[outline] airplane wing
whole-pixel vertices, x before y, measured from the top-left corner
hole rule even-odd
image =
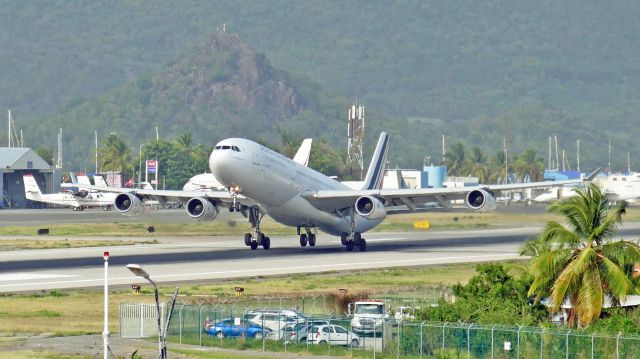
[[[481,190],[495,197],[504,191],[517,190],[531,188],[541,188],[556,187],[571,184],[582,183],[584,180],[570,180],[568,181],[536,182],[515,184],[493,185],[485,185],[469,187],[439,188],[407,189],[382,189],[360,190],[327,190],[311,191],[301,194],[315,207],[324,211],[339,211],[353,207],[357,200],[361,197],[369,196],[379,199],[387,209],[407,208],[411,211],[421,208],[427,203],[437,202],[445,208],[448,201],[466,199],[471,192]],[[395,213],[400,211],[389,211]]]
[[[155,200],[164,205],[167,202],[180,202],[185,203],[192,198],[204,198],[227,204],[233,202],[233,197],[227,190],[217,191],[208,190],[206,191],[191,191],[169,190],[140,189],[105,187],[90,186],[90,189],[103,192],[120,193],[134,195],[144,200]],[[236,201],[242,205],[249,206],[257,205],[255,202],[240,194],[236,197]]]

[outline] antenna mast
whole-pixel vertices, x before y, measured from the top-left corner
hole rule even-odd
[[[351,107],[348,112],[348,138],[347,161],[351,168],[354,164],[358,173],[357,175],[362,181],[364,168],[363,157],[364,128],[365,126],[365,110],[364,106],[358,104],[356,98],[356,102]]]

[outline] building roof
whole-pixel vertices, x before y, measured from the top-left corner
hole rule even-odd
[[[0,169],[7,169],[5,168],[13,169],[49,169],[52,167],[45,161],[34,151],[30,148],[23,148],[15,147],[17,148],[0,147]],[[31,162],[31,168],[28,168],[27,162]]]

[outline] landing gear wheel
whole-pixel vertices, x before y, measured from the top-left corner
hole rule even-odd
[[[306,247],[308,241],[307,236],[306,234],[300,234],[300,243],[301,247]]]
[[[352,241],[348,241],[346,245],[346,250],[350,252],[353,251],[354,247],[354,242]]]
[[[354,232],[353,237],[353,239],[356,245],[357,244],[360,242],[361,238],[361,233],[359,232]]]
[[[348,241],[348,234],[344,232],[342,233],[341,234],[341,243],[342,245],[346,245]]]
[[[314,247],[316,244],[316,235],[314,234],[310,234],[309,236],[308,243],[309,241],[309,246]]]
[[[264,250],[268,250],[270,247],[270,238],[266,236],[264,236],[262,241],[261,243],[263,247]]]
[[[366,242],[364,238],[361,238],[357,245],[358,245],[358,247],[359,251],[364,252],[366,249]]]
[[[251,250],[255,250],[258,248],[258,244],[257,242],[253,242],[253,240],[250,245]]]
[[[245,233],[244,238],[244,242],[246,246],[250,246],[251,244],[252,237],[251,233]]]

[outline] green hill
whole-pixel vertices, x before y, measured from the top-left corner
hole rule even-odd
[[[4,55],[0,59],[0,107],[12,108],[19,123],[74,111],[76,105],[126,83],[143,81],[138,77],[152,78],[224,23],[228,30],[238,34],[250,47],[265,55],[277,68],[305,76],[331,92],[350,99],[356,95],[372,111],[393,117],[392,131],[404,131],[397,161],[402,165],[414,166],[425,155],[437,156],[442,132],[470,143],[480,143],[488,151],[500,150],[504,115],[508,116],[512,147],[517,151],[533,146],[545,153],[548,135],[558,134],[561,144],[570,152],[578,136],[583,142],[583,164],[592,166],[607,163],[606,143],[611,136],[614,144],[613,163],[620,169],[626,161],[626,152],[636,153],[639,121],[635,118],[640,109],[640,49],[638,44],[640,4],[629,0],[612,3],[580,1],[520,3],[494,0],[479,2],[406,0],[392,3],[379,1],[268,1],[190,1],[178,3],[161,0],[152,2],[120,1],[106,3],[71,1],[46,3],[8,2],[0,10],[5,20],[0,40]],[[26,140],[38,143],[51,133],[29,133]],[[336,144],[343,131],[327,134]],[[66,128],[67,136],[75,135],[76,127]],[[327,107],[339,113],[342,120],[344,108]],[[373,117],[372,131],[378,128]]]
[[[33,131],[36,137],[45,138],[59,127],[65,129],[65,150],[67,158],[74,165],[89,166],[92,161],[94,130],[102,137],[109,133],[116,133],[134,148],[156,137],[156,125],[162,138],[174,138],[184,132],[192,132],[194,141],[209,146],[226,137],[247,137],[267,143],[279,143],[279,128],[293,134],[336,132],[345,125],[340,120],[347,104],[323,92],[317,85],[272,67],[263,55],[255,53],[235,35],[227,32],[216,31],[182,57],[172,62],[156,73],[142,77],[94,99],[73,103],[57,115],[38,123]]]

